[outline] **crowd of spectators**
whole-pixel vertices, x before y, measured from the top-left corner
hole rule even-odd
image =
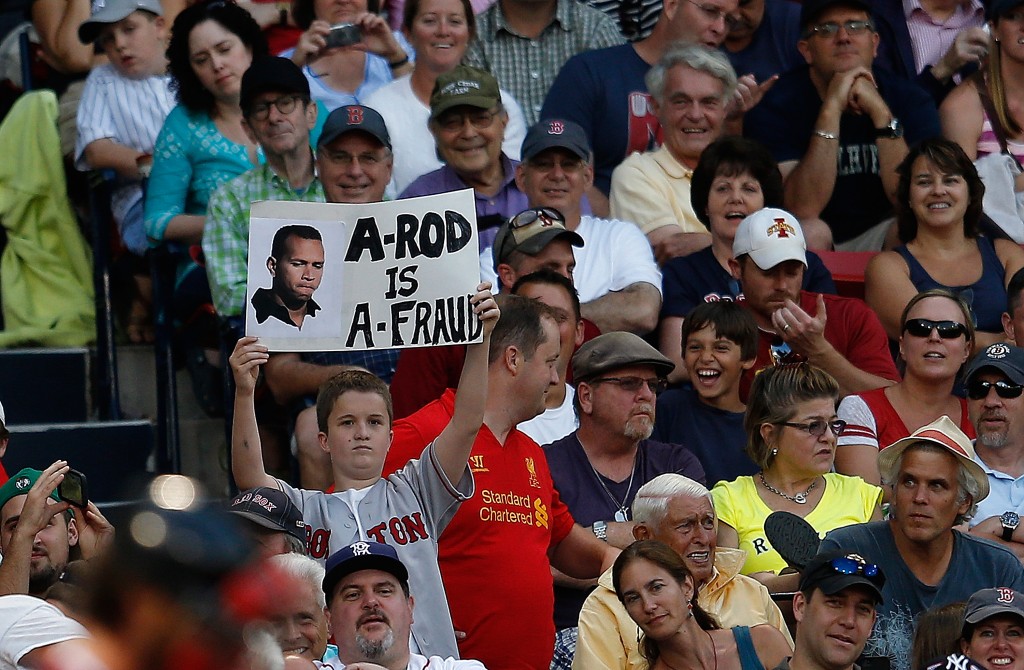
[[[218,505],[180,474],[155,479],[115,528],[97,505],[64,488],[77,474],[65,460],[0,478],[0,669],[254,668],[563,670],[851,670],[858,667],[1024,670],[1024,310],[1024,0],[408,0],[381,4],[376,0],[33,0],[28,8],[46,84],[61,96],[53,147],[71,169],[109,174],[126,304],[120,330],[130,342],[151,342],[158,307],[175,321],[178,350],[203,409],[228,418],[233,499]],[[246,314],[283,332],[315,329],[325,242],[311,226],[283,227],[265,263],[275,285],[248,295],[250,206],[261,201],[364,204],[464,190],[472,192],[481,280],[470,300],[483,340],[472,345],[286,353],[245,334]],[[846,252],[869,252],[860,298],[832,279],[828,261]],[[157,254],[173,260],[173,298],[157,306],[147,277]],[[31,131],[14,111],[0,126],[0,141]],[[0,457],[10,437],[0,405]],[[287,415],[286,431],[266,418]]]

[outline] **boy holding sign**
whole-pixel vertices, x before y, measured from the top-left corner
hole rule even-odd
[[[384,480],[381,475],[391,440],[392,407],[387,386],[374,375],[360,371],[345,371],[322,386],[317,402],[320,445],[330,455],[336,493],[297,489],[265,472],[254,408],[254,390],[260,367],[268,358],[268,350],[253,337],[240,338],[229,360],[237,384],[232,435],[232,470],[239,487],[273,486],[283,490],[303,513],[310,556],[322,562],[326,557],[360,539],[393,545],[410,571],[410,587],[420,609],[429,609],[412,624],[412,639],[420,654],[457,657],[458,652],[437,561],[437,539],[462,503],[474,494],[474,481],[467,462],[482,421],[487,395],[487,360],[490,335],[500,314],[487,283],[482,283],[471,301],[483,327],[483,341],[469,346],[451,421],[434,441],[425,446],[419,459]]]

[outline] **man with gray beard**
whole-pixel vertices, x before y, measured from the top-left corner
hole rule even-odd
[[[976,460],[986,472],[990,488],[990,495],[979,503],[977,512],[971,521],[971,532],[1006,546],[1024,560],[1024,529],[1017,530],[1024,511],[1024,500],[1017,492],[1024,483],[1024,369],[1024,349],[1001,342],[989,346],[970,362],[965,375],[969,415],[977,436],[975,444]]]
[[[639,488],[662,473],[678,473],[704,484],[704,469],[696,457],[684,447],[649,440],[654,425],[656,396],[666,385],[665,377],[676,366],[656,349],[634,334],[622,331],[607,333],[584,343],[571,359],[576,391],[574,405],[579,421],[578,430],[545,447],[555,487],[576,521],[613,546],[623,548],[633,541],[630,506]],[[563,653],[571,659],[579,613],[588,594],[596,586],[597,580],[579,580],[555,573],[555,623],[559,633],[556,643],[556,662]]]
[[[478,661],[436,657],[427,658],[410,650],[410,627],[413,619],[414,599],[410,596],[408,571],[393,547],[382,543],[358,541],[332,554],[328,559],[322,585],[326,598],[329,627],[338,646],[338,656],[326,662],[314,661],[312,666],[334,670],[361,668],[366,664],[373,668],[382,667],[390,670],[486,670]],[[297,662],[289,668],[298,668],[301,664]]]

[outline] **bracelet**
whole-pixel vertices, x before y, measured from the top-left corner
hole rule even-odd
[[[815,135],[824,139],[829,140],[837,141],[839,139],[838,135],[828,132],[821,130],[817,129],[813,131]]]
[[[398,61],[388,63],[390,69],[394,70],[400,68],[405,65],[409,63],[410,59],[407,53],[403,58]]]

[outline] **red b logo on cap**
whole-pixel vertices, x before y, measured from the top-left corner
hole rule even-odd
[[[560,121],[553,121],[549,123],[549,134],[556,135],[561,135],[564,131],[564,124]]]
[[[347,111],[348,120],[348,124],[353,125],[360,125],[363,121],[363,109],[360,107],[349,107]]]
[[[996,590],[998,594],[997,601],[1003,603],[1012,603],[1014,599],[1014,590],[1006,587],[998,587]]]

